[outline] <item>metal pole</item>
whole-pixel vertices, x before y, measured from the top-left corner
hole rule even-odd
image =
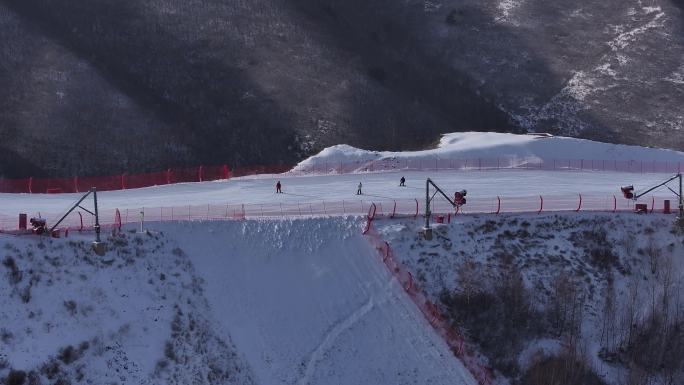
[[[100,235],[100,231],[99,216],[97,198],[97,193],[96,188],[92,187],[91,190],[93,194],[94,200],[95,223],[96,240],[97,244],[101,242]]]
[[[50,228],[49,233],[50,235],[64,219],[77,207],[79,207],[80,203],[87,198],[87,196],[91,193],[92,189],[89,192],[84,195],[68,210],[66,214],[65,214]]]
[[[683,187],[683,178],[681,173],[678,175],[679,179],[679,216],[680,224],[681,222],[684,226],[684,204]]]
[[[430,181],[429,177],[426,181],[426,193],[425,214],[425,228],[426,230],[430,228],[429,220],[430,216],[430,208],[429,210],[430,204],[430,203],[429,189]]]

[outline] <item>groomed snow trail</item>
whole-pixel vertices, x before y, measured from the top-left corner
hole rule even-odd
[[[360,233],[361,223],[358,219],[338,218],[285,221],[251,221],[161,224],[161,228],[178,242],[205,281],[206,295],[215,316],[233,339],[239,352],[245,356],[255,375],[256,382],[262,384],[322,385],[347,384],[475,384],[474,379],[450,351],[443,340],[435,333],[379,259],[378,254]]]
[[[470,197],[477,198],[548,196],[567,196],[576,197],[578,193],[611,196],[615,194],[620,195],[619,186],[633,184],[638,188],[652,185],[660,182],[671,174],[637,174],[619,172],[502,170],[498,171],[419,171],[289,177],[274,175],[239,178],[224,181],[178,184],[137,189],[97,193],[100,210],[151,208],[209,204],[262,204],[275,208],[279,203],[290,204],[317,202],[339,202],[344,200],[348,203],[398,199],[413,199],[424,200],[426,178],[430,178],[449,191],[466,188]],[[59,213],[64,211],[83,194],[0,194],[0,215],[9,218],[14,222],[18,214],[22,212],[37,216],[39,212],[51,220],[56,220]],[[275,194],[275,184],[278,179],[282,182],[284,194]],[[398,187],[400,177],[405,175],[407,188]],[[357,186],[362,181],[364,195],[355,195]]]

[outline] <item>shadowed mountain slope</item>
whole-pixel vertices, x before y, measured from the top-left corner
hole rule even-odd
[[[0,124],[1,176],[85,175],[154,170],[177,165],[292,163],[324,147],[340,143],[375,149],[417,149],[434,143],[440,133],[465,130],[518,132],[526,130],[547,131],[612,142],[684,148],[682,105],[682,5],[663,0],[647,6],[638,1],[579,2],[505,1],[397,1],[269,0],[237,1],[202,0],[106,1],[0,0]]]

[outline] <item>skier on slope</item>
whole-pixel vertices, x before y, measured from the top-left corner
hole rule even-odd
[[[281,182],[279,181],[277,181],[276,186],[276,193],[282,193],[281,187]]]
[[[404,176],[402,176],[400,180],[400,182],[399,186],[401,187],[405,187],[405,181],[406,181]]]
[[[362,184],[363,183],[359,182],[357,191],[357,195],[362,195]]]

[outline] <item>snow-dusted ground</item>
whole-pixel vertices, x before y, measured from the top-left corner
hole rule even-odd
[[[354,219],[311,219],[291,221],[248,221],[240,223],[211,223],[201,226],[188,223],[175,225],[167,228],[182,246],[206,282],[207,297],[224,329],[232,335],[239,351],[245,354],[256,375],[257,383],[265,384],[474,384],[471,377],[432,329],[383,265],[377,253],[361,235],[361,221]]]
[[[91,383],[131,383],[288,384],[475,384],[474,380],[436,334],[383,265],[377,253],[361,234],[361,220],[340,218],[290,221],[194,222],[149,225],[153,230],[152,235],[128,233],[108,240],[110,250],[104,260],[90,253],[88,245],[75,241],[0,236],[5,252],[18,265],[19,280],[7,261],[0,282],[0,323],[4,337],[0,344],[0,359],[7,363],[0,367],[0,379],[11,369],[32,372],[42,381],[66,378],[74,381],[80,374]],[[73,360],[64,360],[61,352],[70,344],[77,349]],[[56,364],[56,375],[45,367]],[[31,293],[28,302],[22,299],[26,290]]]
[[[189,258],[177,247],[172,239],[162,234],[136,234],[125,232],[107,240],[109,253],[103,258],[93,254],[90,248],[91,237],[73,236],[69,239],[0,236],[0,379],[4,380],[10,369],[21,370],[28,374],[27,384],[77,383],[104,384],[184,384],[195,383],[244,385],[254,383],[249,367],[233,345],[229,334],[217,331],[218,322],[204,296],[201,278],[196,273]]]
[[[442,291],[462,293],[466,290],[491,290],[496,283],[506,279],[511,269],[521,273],[533,310],[544,313],[557,299],[557,283],[565,278],[577,290],[580,306],[578,310],[582,317],[580,347],[586,347],[591,367],[611,384],[627,384],[628,372],[625,366],[601,360],[598,355],[602,347],[614,348],[622,341],[631,293],[636,292],[635,324],[648,318],[652,310],[663,305],[663,294],[669,301],[668,315],[675,320],[684,305],[681,293],[684,288],[684,240],[682,233],[674,233],[672,217],[662,215],[564,213],[540,215],[531,214],[513,215],[475,215],[455,218],[450,225],[436,225],[433,241],[427,241],[418,236],[423,223],[412,219],[376,220],[373,225],[392,248],[394,257],[409,268],[418,283],[435,303],[439,303]],[[522,345],[519,352],[513,349],[507,353],[525,371],[532,363],[533,357],[538,361],[559,352],[567,337],[539,330],[533,330],[534,337],[525,336],[526,332],[521,325]],[[610,295],[608,281],[613,281],[615,315],[606,321],[606,300]],[[476,287],[464,288],[462,272],[466,263],[473,263],[468,282]],[[497,328],[501,320],[487,319],[490,327]],[[591,254],[597,249],[608,250],[600,258]],[[673,383],[684,380],[684,373],[679,372]]]

